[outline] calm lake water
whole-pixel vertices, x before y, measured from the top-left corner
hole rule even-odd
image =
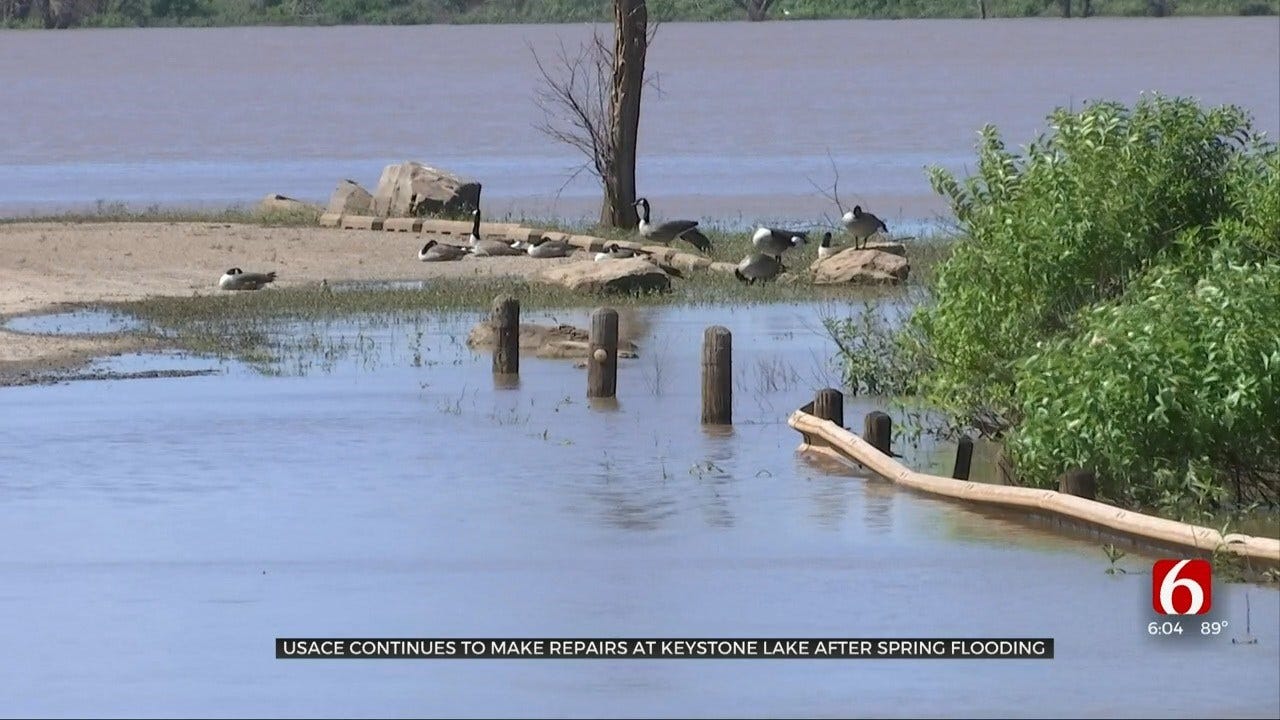
[[[542,117],[533,100],[538,77],[530,47],[550,59],[563,43],[572,51],[593,31],[588,25],[534,26],[469,26],[98,30],[0,33],[0,212],[12,214],[122,200],[138,210],[152,204],[217,205],[252,202],[273,191],[323,201],[342,177],[374,186],[384,164],[417,158],[482,180],[491,212],[578,218],[597,213],[599,190],[586,175],[560,189],[581,159],[535,130]],[[861,202],[902,232],[947,212],[928,186],[923,167],[934,163],[960,171],[972,163],[975,134],[984,123],[996,123],[1013,147],[1031,139],[1052,109],[1102,97],[1131,103],[1149,89],[1245,106],[1273,137],[1280,129],[1280,24],[1275,17],[1149,19],[783,22],[663,25],[649,56],[658,90],[646,92],[641,131],[639,185],[659,216],[711,217],[729,225],[771,217],[817,222],[833,208],[812,186],[832,183],[828,152],[838,168],[844,203]]]
[[[912,716],[1276,716],[1280,711],[1280,594],[1273,589],[1218,583],[1211,618],[1231,623],[1220,638],[1149,639],[1151,556],[1135,552],[1119,562],[1130,574],[1110,576],[1100,544],[907,492],[794,452],[801,438],[784,424],[786,415],[833,381],[829,342],[818,328],[822,314],[855,312],[857,305],[652,309],[623,314],[641,344],[639,359],[621,361],[617,407],[588,406],[584,372],[568,362],[524,357],[518,387],[494,387],[489,358],[462,345],[475,316],[424,317],[416,324],[345,323],[295,329],[299,340],[316,333],[340,352],[297,354],[266,375],[234,363],[168,356],[113,359],[104,369],[222,367],[223,375],[175,380],[85,382],[3,390],[0,404],[0,628],[10,651],[0,661],[0,712],[6,715],[179,716]],[[273,638],[305,636],[492,637],[1055,637],[1058,656],[1050,661],[286,661],[274,659]],[[734,331],[735,425],[729,433],[704,431],[698,421],[700,342],[711,323]],[[913,466],[951,462],[949,448],[898,446]],[[850,398],[846,419],[852,424],[875,405]],[[1247,596],[1255,645],[1232,645],[1245,631]],[[585,325],[586,313],[568,310],[553,319]]]

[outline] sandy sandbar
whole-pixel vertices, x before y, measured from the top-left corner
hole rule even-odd
[[[39,223],[0,224],[0,316],[53,311],[67,305],[140,299],[152,296],[187,296],[221,293],[216,284],[224,270],[235,266],[251,272],[277,271],[279,288],[349,280],[405,280],[445,277],[526,276],[567,259],[541,260],[525,257],[473,258],[443,263],[421,263],[416,256],[425,238],[417,234],[301,227],[267,227],[255,225],[199,222]],[[0,384],[13,384],[38,373],[72,368],[94,357],[146,349],[152,341],[133,335],[42,335],[0,330]]]

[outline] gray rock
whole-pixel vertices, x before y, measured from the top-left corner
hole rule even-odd
[[[372,200],[372,214],[385,217],[402,217],[468,211],[479,206],[481,187],[479,183],[459,177],[451,173],[416,162],[410,161],[384,168]]]
[[[910,267],[906,258],[892,253],[876,249],[861,249],[857,250],[850,248],[826,259],[821,259],[813,263],[810,268],[814,284],[839,284],[846,283],[871,285],[884,284],[898,284],[905,281],[909,274]]]
[[[353,180],[346,179],[338,183],[330,198],[327,208],[327,213],[342,215],[370,215],[374,196]]]
[[[669,291],[671,286],[671,276],[648,260],[637,258],[602,260],[601,262],[589,260],[563,264],[543,271],[535,279],[540,282],[561,285],[574,291],[603,294],[611,293],[628,294],[657,291]]]

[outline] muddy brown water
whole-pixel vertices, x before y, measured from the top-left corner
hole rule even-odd
[[[480,179],[490,211],[524,217],[595,215],[598,190],[586,174],[564,185],[581,158],[536,131],[543,116],[533,101],[538,76],[530,47],[550,59],[563,43],[571,52],[592,32],[589,25],[91,30],[60,32],[0,31],[0,213],[21,214],[120,200],[139,210],[153,204],[210,205],[251,202],[274,192],[323,201],[339,179],[349,177],[372,187],[385,163],[417,158]],[[975,134],[984,123],[995,123],[1013,148],[1030,140],[1052,109],[1102,97],[1130,103],[1147,90],[1243,105],[1273,137],[1280,129],[1280,26],[1275,17],[1233,18],[865,21],[663,24],[649,58],[656,86],[645,94],[638,184],[660,217],[710,218],[731,225],[778,217],[819,224],[833,209],[812,186],[832,183],[828,151],[839,169],[840,192],[847,206],[859,202],[908,235],[947,211],[929,187],[922,168],[935,163],[962,172],[972,167]]]
[[[1118,563],[1129,573],[1109,576],[1100,541],[1073,538],[1021,521],[896,489],[844,467],[795,454],[800,437],[784,424],[787,414],[835,379],[819,317],[857,307],[826,304],[646,309],[623,315],[640,336],[641,357],[621,362],[616,408],[588,406],[584,372],[569,362],[523,357],[518,385],[495,387],[488,357],[462,345],[475,316],[424,316],[416,323],[341,322],[292,328],[300,340],[317,333],[323,347],[261,373],[233,362],[166,356],[115,358],[98,367],[118,371],[217,368],[214,377],[90,382],[0,392],[0,629],[10,650],[0,662],[0,694],[6,714],[125,716],[676,716],[1276,716],[1280,595],[1274,588],[1218,583],[1211,618],[1230,624],[1220,637],[1150,639],[1152,556],[1135,551]],[[1055,637],[1058,655],[1052,661],[276,661],[274,637]],[[712,323],[734,332],[735,426],[726,433],[699,427],[699,343]],[[947,464],[950,448],[898,445],[911,465]],[[530,319],[586,324],[585,311],[566,311]],[[849,397],[848,423],[881,403]],[[1258,645],[1240,645],[1247,616]]]

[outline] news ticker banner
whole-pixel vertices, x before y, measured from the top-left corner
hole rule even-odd
[[[755,639],[491,638],[276,638],[276,659],[1053,659],[1054,638],[923,638],[811,639],[763,638]]]

